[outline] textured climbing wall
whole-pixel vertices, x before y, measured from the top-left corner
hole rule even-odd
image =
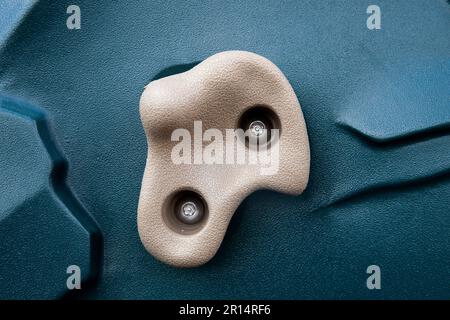
[[[66,29],[66,7],[74,1],[38,1],[32,6],[14,7],[9,0],[1,4],[1,26],[9,26],[0,32],[0,91],[3,97],[0,112],[0,297],[62,297],[65,293],[66,267],[71,264],[80,264],[83,279],[95,278],[75,295],[84,298],[449,298],[450,258],[450,35],[450,5],[445,0],[423,1],[375,1],[382,11],[382,30],[366,29],[368,1],[211,1],[161,2],[78,1],[83,21],[80,30]],[[182,71],[216,52],[235,49],[252,51],[273,61],[289,79],[302,106],[311,145],[311,175],[306,192],[297,198],[263,190],[248,197],[237,210],[219,252],[209,263],[197,269],[179,270],[160,263],[145,251],[139,239],[135,218],[147,147],[139,116],[139,99],[144,87],[151,79]],[[378,264],[383,271],[382,290],[366,290],[367,265]],[[55,159],[48,151],[57,145],[59,155],[68,166],[66,178]],[[37,123],[54,128],[43,135]]]

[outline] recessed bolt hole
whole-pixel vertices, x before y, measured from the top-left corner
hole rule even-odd
[[[271,142],[271,137],[272,129],[276,129],[281,130],[280,123],[278,116],[269,107],[263,106],[258,105],[250,108],[243,113],[238,123],[238,127],[243,130],[246,134],[245,139],[245,143],[248,148],[251,141],[255,142],[258,144],[265,144]]]

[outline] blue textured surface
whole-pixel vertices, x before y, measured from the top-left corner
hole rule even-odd
[[[371,31],[366,28],[366,8],[372,1],[312,1],[232,1],[144,2],[77,1],[82,13],[82,30],[68,30],[65,25],[66,9],[71,1],[39,1],[1,47],[0,58],[0,89],[3,94],[20,97],[44,109],[51,117],[57,139],[70,165],[66,182],[82,204],[95,218],[104,236],[103,274],[96,283],[78,293],[81,298],[448,298],[450,294],[450,99],[450,5],[445,1],[377,1],[382,13],[382,30]],[[143,249],[137,233],[136,211],[147,146],[138,113],[138,102],[144,86],[152,79],[179,69],[171,67],[200,61],[213,53],[233,49],[252,51],[270,59],[284,72],[298,95],[307,122],[312,154],[310,183],[305,193],[296,198],[265,191],[257,192],[244,201],[235,215],[218,255],[204,267],[190,270],[174,269],[158,262]],[[36,265],[37,275],[11,258],[0,266],[0,293],[26,273],[31,284],[23,287],[22,295],[37,296],[42,282],[47,282],[47,296],[61,296],[65,280],[64,263],[76,264],[67,253],[71,248],[63,247],[53,260],[43,264],[33,255],[21,261]],[[43,243],[22,242],[28,252],[34,252],[45,244],[66,240],[78,250],[82,265],[88,261],[86,239],[69,233],[69,229],[55,228]],[[1,120],[2,132],[17,132],[13,145],[17,152],[29,153],[37,147],[27,142],[34,134],[20,126],[21,119]],[[49,163],[32,171],[27,166],[14,168],[2,161],[0,177],[9,180],[11,175],[47,177]],[[19,247],[21,240],[12,235],[22,227],[5,225],[4,208],[1,202],[0,227],[1,253],[15,254],[4,245],[11,236]],[[377,263],[382,269],[382,291],[369,291],[366,287],[366,267]],[[3,183],[13,204],[23,191],[13,184]],[[43,202],[47,211],[54,195],[33,193],[35,201]],[[59,209],[52,210],[51,222],[64,224],[56,219]],[[37,203],[30,207],[36,214],[41,211]],[[0,155],[9,154],[3,146]],[[62,280],[55,275],[61,271]]]
[[[98,227],[64,183],[67,163],[59,151],[57,145],[53,142],[51,130],[47,121],[46,114],[37,108],[9,98],[0,97],[0,143],[2,154],[0,161],[0,230],[1,237],[0,256],[0,299],[15,299],[32,298],[39,299],[59,297],[66,292],[66,270],[68,266],[75,264],[85,271],[82,275],[82,280],[89,281],[96,279],[101,261],[101,236]]]

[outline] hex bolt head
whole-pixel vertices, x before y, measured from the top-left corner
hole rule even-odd
[[[201,205],[201,204],[196,203],[196,201],[192,201],[186,200],[188,201],[182,201],[178,206],[176,214],[178,219],[182,222],[186,224],[194,224],[198,222],[202,219],[203,215],[203,209]]]

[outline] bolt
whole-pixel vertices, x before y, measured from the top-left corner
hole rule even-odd
[[[250,123],[249,128],[251,132],[254,136],[258,137],[264,134],[266,129],[266,125],[261,121],[257,120]]]
[[[181,203],[179,207],[178,213],[177,215],[180,221],[187,224],[194,224],[201,220],[203,213],[202,209],[195,202],[191,201],[186,201]]]

